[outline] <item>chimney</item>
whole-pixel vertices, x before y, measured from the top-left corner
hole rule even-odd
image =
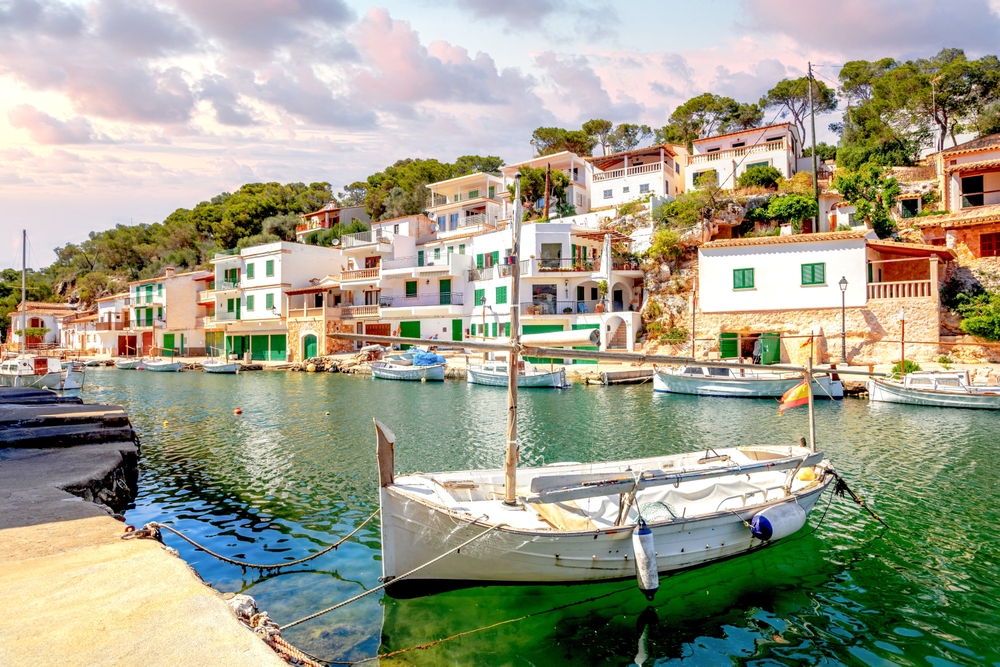
[[[165,270],[165,278],[170,278],[174,277],[175,272],[175,268],[173,267],[167,267]]]

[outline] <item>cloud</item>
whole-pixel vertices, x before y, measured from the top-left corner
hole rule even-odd
[[[558,96],[565,105],[576,108],[577,113],[576,120],[582,122],[594,118],[605,118],[614,122],[632,122],[645,111],[644,105],[637,102],[630,96],[620,92],[617,103],[612,100],[601,79],[583,56],[559,56],[548,50],[536,57],[535,63],[547,73],[549,79],[555,86]]]
[[[740,15],[745,17],[740,23],[753,32],[768,34],[783,34],[812,47],[818,34],[823,38],[823,49],[840,52],[850,58],[907,57],[925,56],[947,46],[960,46],[974,52],[995,52],[1000,31],[1000,16],[995,10],[995,3],[988,0],[966,0],[959,4],[951,0],[843,0],[835,5],[822,0],[742,0]]]
[[[71,144],[85,144],[102,139],[95,133],[90,121],[85,118],[77,117],[65,121],[61,121],[40,110],[33,106],[26,104],[22,104],[15,107],[8,112],[8,120],[13,127],[27,130],[35,143],[48,145]]]
[[[139,0],[101,0],[95,6],[97,17],[94,33],[96,37],[122,53],[137,57],[157,56],[190,51],[197,47],[197,35],[177,14],[165,11],[152,3]]]
[[[0,5],[0,33],[7,32],[13,33],[30,32],[44,36],[64,39],[82,34],[85,22],[82,7],[66,5],[58,2],[42,3],[35,0],[13,0]]]
[[[571,2],[564,0],[509,0],[503,3],[492,0],[455,0],[458,7],[480,20],[503,23],[506,32],[536,31],[541,32],[551,32],[553,27],[565,31],[571,24],[576,34],[590,40],[614,37],[621,21],[613,5],[604,3],[588,4],[575,0]]]
[[[757,63],[749,66],[747,71],[732,72],[726,67],[721,65],[717,66],[715,76],[709,86],[709,90],[717,94],[731,97],[740,102],[756,102],[780,80],[793,75],[785,65],[776,59],[763,59]]]
[[[248,109],[239,102],[239,94],[231,80],[221,75],[211,75],[204,78],[199,82],[198,93],[199,99],[206,100],[212,105],[217,123],[230,126],[244,127],[256,124]]]
[[[504,21],[509,28],[528,29],[540,29],[542,22],[554,13],[564,9],[566,4],[561,0],[509,0],[505,2],[497,2],[493,0],[455,0],[458,6],[472,14],[475,18],[489,21],[494,20]]]

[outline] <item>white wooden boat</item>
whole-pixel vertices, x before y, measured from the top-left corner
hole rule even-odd
[[[70,390],[83,388],[84,374],[82,367],[78,367],[71,362],[64,365],[56,358],[52,358],[25,354],[0,361],[0,385],[15,387],[45,388],[57,390]]]
[[[782,373],[741,369],[688,365],[672,368],[654,367],[653,390],[659,392],[719,397],[778,398],[803,380],[800,373]],[[826,375],[820,375],[813,378],[813,393],[818,398],[843,399],[843,383]]]
[[[220,374],[236,374],[241,368],[241,364],[234,362],[228,362],[217,359],[207,359],[201,363],[202,369],[206,372]]]
[[[143,359],[139,369],[142,370],[157,372],[180,372],[184,367],[184,362],[156,358],[158,359]]]
[[[566,373],[564,368],[548,372],[539,370],[532,365],[518,370],[517,383],[519,388],[560,388],[570,386],[566,378]],[[509,370],[507,362],[488,362],[481,365],[470,365],[467,369],[467,383],[475,384],[507,387]]]
[[[992,386],[976,386],[971,384],[968,370],[958,371],[925,371],[909,373],[902,380],[886,378],[871,378],[866,382],[870,400],[880,402],[887,402],[936,407],[970,408],[1000,410],[1000,387]]]
[[[119,358],[115,360],[115,367],[120,370],[138,370],[141,366],[143,360],[140,358]]]
[[[375,361],[371,363],[373,377],[382,379],[412,381],[444,381],[446,364],[442,363],[428,366],[421,366],[405,365],[393,362],[391,357],[383,361]]]

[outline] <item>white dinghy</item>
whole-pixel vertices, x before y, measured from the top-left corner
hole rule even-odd
[[[870,401],[897,403],[925,406],[1000,410],[1000,386],[979,386],[971,384],[968,370],[952,371],[919,371],[906,374],[902,379],[886,378],[870,378],[867,383]]]
[[[755,369],[720,368],[692,364],[671,368],[661,368],[654,366],[653,391],[658,392],[718,397],[763,398],[778,398],[803,380],[800,373],[762,371]],[[817,398],[843,399],[843,385],[841,381],[832,379],[830,375],[820,375],[813,378],[813,392]]]
[[[571,386],[567,380],[565,369],[561,368],[550,372],[538,370],[535,366],[524,366],[522,362],[517,374],[517,384],[519,388],[559,388]],[[470,365],[467,369],[467,383],[475,384],[506,387],[508,383],[509,371],[507,362],[489,362],[479,365]]]
[[[140,369],[143,360],[140,358],[118,358],[115,362],[115,367],[120,370],[136,370]]]
[[[809,405],[810,448],[802,444],[735,447],[640,459],[517,469],[519,451],[517,430],[518,357],[521,351],[518,319],[520,215],[520,174],[515,180],[512,250],[512,339],[509,347],[506,458],[502,469],[395,475],[394,463],[395,435],[376,420],[380,493],[383,581],[406,579],[412,582],[529,583],[583,582],[638,577],[639,587],[650,599],[657,589],[659,574],[736,556],[793,534],[804,526],[809,512],[837,474],[815,446],[811,384],[803,382]],[[802,374],[811,378],[811,366]]]
[[[230,363],[219,359],[207,359],[200,364],[203,370],[208,373],[219,374],[236,374],[241,368],[241,364],[234,362]]]
[[[184,369],[184,362],[157,358],[152,359],[142,359],[139,369],[142,370],[157,372],[178,372]]]

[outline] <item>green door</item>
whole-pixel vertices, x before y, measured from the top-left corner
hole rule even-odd
[[[761,333],[762,353],[761,363],[767,365],[780,363],[780,334],[776,333]]]
[[[145,324],[148,328],[153,326],[153,308],[146,308],[145,311]]]
[[[270,336],[269,345],[269,353],[268,358],[272,361],[286,361],[286,334],[276,334]]]
[[[162,356],[174,356],[175,335],[165,333],[163,336],[163,345]]]
[[[720,335],[720,358],[724,359],[731,358],[737,358],[739,355],[738,334],[730,332],[722,332]]]
[[[571,326],[572,330],[600,329],[601,324],[575,324]],[[577,359],[573,360],[573,364],[597,364],[598,360]],[[574,346],[573,349],[582,350],[590,350],[599,351],[599,346]]]
[[[248,348],[248,340],[249,336],[229,336],[225,338],[227,354],[237,354],[241,359]]]
[[[185,340],[184,335],[182,332],[179,336],[179,353],[182,357],[185,353]]]
[[[303,338],[303,359],[309,359],[317,356],[317,339],[315,335],[309,334]]]
[[[463,330],[464,328],[462,319],[456,319],[452,321],[452,341],[463,341]]]
[[[255,361],[264,361],[268,360],[268,355],[269,347],[267,335],[250,335],[250,343],[251,359]]]
[[[562,324],[551,324],[549,325],[522,325],[522,334],[545,333],[560,331],[564,330]],[[525,357],[525,362],[541,364],[558,363],[562,363],[561,359]]]
[[[400,322],[400,336],[406,338],[420,338],[421,335],[420,330],[420,321],[412,321],[410,322]],[[409,349],[411,345],[401,345],[401,350]]]
[[[451,279],[441,279],[439,282],[440,305],[451,305]]]

